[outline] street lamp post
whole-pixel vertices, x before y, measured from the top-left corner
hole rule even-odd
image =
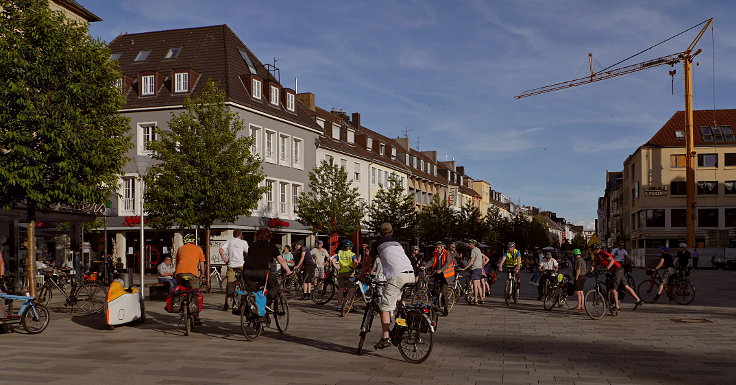
[[[140,222],[140,248],[139,252],[140,260],[140,291],[142,300],[145,300],[144,287],[145,258],[144,251],[145,253],[144,236],[144,190],[143,175],[145,174],[149,161],[148,157],[140,156],[135,158],[136,167],[139,175],[140,187],[140,210],[139,214]]]

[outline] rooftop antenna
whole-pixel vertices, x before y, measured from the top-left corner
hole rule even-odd
[[[420,147],[421,139],[418,135],[417,137],[417,142],[416,147],[417,151],[420,151]]]
[[[273,62],[273,64],[264,64],[264,66],[271,75],[275,79],[280,83],[281,83],[280,78],[280,70],[276,65],[278,59],[274,57]]]
[[[403,132],[403,136],[408,139],[409,137],[409,132],[414,131],[414,129],[408,129],[408,126],[404,126],[406,127],[401,131]]]
[[[298,88],[298,77],[295,77],[295,92],[298,94],[299,93]]]

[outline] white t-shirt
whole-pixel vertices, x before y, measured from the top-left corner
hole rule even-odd
[[[611,254],[614,258],[614,260],[620,263],[624,263],[625,259],[628,255],[627,251],[624,249],[614,248]]]
[[[401,273],[408,272],[413,273],[413,267],[409,258],[405,253],[401,244],[393,238],[387,237],[382,238],[373,245],[371,253],[373,255],[378,255],[381,261],[383,273],[387,279],[389,279]]]
[[[322,266],[328,256],[328,251],[323,247],[321,250],[315,247],[310,252],[317,266]]]
[[[247,253],[249,248],[248,242],[239,238],[231,238],[220,247],[225,251],[228,259],[228,267],[242,267],[244,264],[244,253]]]
[[[538,264],[540,264],[540,266],[543,262],[544,264],[544,254],[540,253],[539,255],[538,253]]]
[[[554,258],[551,258],[545,261],[541,264],[542,268],[543,271],[548,270],[553,270],[558,267],[558,263],[557,262]]]

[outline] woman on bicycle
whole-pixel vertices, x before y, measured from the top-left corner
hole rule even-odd
[[[664,289],[665,284],[669,283],[670,277],[675,273],[674,260],[670,253],[668,247],[662,247],[661,250],[660,259],[657,265],[654,269],[655,272],[660,269],[663,269],[663,272],[661,276],[662,280],[660,285],[658,291],[657,295],[653,298],[653,302],[659,300]],[[674,297],[670,297],[669,299],[674,301]]]

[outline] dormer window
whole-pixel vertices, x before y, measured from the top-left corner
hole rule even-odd
[[[256,79],[252,79],[252,97],[260,100],[262,95],[262,83],[260,80]]]
[[[332,138],[336,140],[340,140],[340,126],[334,123],[333,122],[332,127],[331,134]]]
[[[275,87],[276,86],[271,86],[270,89],[270,100],[272,105],[278,106],[279,104],[279,88]]]
[[[417,160],[419,160],[415,157],[412,157],[412,161],[413,163],[412,167],[415,168],[417,168],[418,164],[417,166]]]
[[[153,75],[146,75],[141,77],[141,95],[144,96],[153,95],[155,92],[155,76]]]
[[[185,72],[175,73],[175,83],[174,92],[178,93],[189,92],[189,73]]]
[[[139,52],[134,61],[136,62],[140,62],[145,61],[151,52],[150,50],[144,50]]]
[[[396,159],[397,153],[397,149],[392,147],[391,152],[391,157],[392,159]]]
[[[366,141],[366,148],[368,151],[372,151],[373,139],[369,137],[368,137]]]
[[[351,144],[354,144],[355,138],[355,131],[351,130],[348,130],[347,133],[347,142]]]
[[[181,49],[182,48],[170,48],[164,58],[165,59],[175,59],[178,55]]]
[[[676,130],[675,133],[675,137],[678,138],[684,138],[685,136],[685,131],[683,130]]]
[[[385,145],[384,143],[380,143],[379,146],[379,153],[380,155],[384,155],[385,153]]]
[[[420,158],[419,163],[419,169],[422,171],[424,171],[424,160],[421,160]]]
[[[290,93],[286,93],[286,107],[288,111],[292,111],[292,113],[295,109],[295,95],[289,92]]]
[[[112,53],[110,56],[110,60],[119,60],[120,56],[121,58],[122,53]]]

